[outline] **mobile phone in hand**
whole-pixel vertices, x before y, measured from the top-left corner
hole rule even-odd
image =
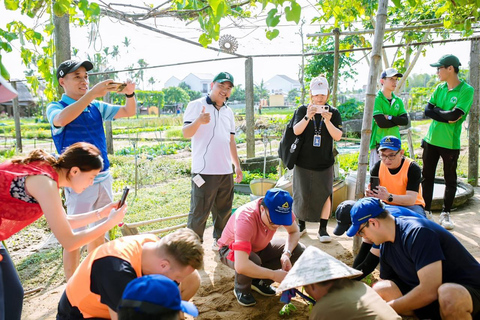
[[[127,185],[123,190],[122,196],[119,204],[117,208],[117,209],[121,208],[124,204],[125,202],[130,189]]]
[[[372,190],[372,191],[376,189],[379,185],[379,177],[375,176],[371,176],[370,179],[370,190]]]
[[[115,82],[111,82],[110,85],[115,85],[117,86],[115,90],[118,92],[120,92],[125,89],[125,88],[127,84],[125,83]]]

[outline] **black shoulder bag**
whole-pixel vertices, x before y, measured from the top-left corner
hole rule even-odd
[[[297,158],[304,140],[303,134],[299,136],[295,135],[293,130],[294,122],[298,109],[294,113],[286,128],[279,145],[278,154],[280,158],[284,164],[288,169],[293,169],[294,166],[297,160]]]

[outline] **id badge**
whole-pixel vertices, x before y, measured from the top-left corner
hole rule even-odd
[[[316,147],[320,147],[321,145],[321,135],[314,135],[313,142],[313,146]]]

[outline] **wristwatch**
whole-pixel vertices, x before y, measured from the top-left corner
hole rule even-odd
[[[133,94],[125,94],[126,98],[131,98],[135,96],[135,92],[131,93]]]
[[[393,194],[389,194],[388,201],[389,202],[393,202]]]
[[[309,119],[307,115],[305,115],[304,119],[307,121],[309,121]]]
[[[390,114],[387,118],[388,120],[392,120],[392,116]]]

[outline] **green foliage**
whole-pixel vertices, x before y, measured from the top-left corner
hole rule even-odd
[[[188,99],[191,101],[195,100],[201,97],[202,97],[202,93],[198,91],[191,90],[190,86],[184,82],[182,82],[177,86],[179,87],[186,91],[190,98]]]
[[[419,111],[424,110],[424,108],[427,102],[433,93],[433,92],[435,88],[433,87],[415,87],[410,89],[410,98],[408,101],[409,105],[408,106],[408,110],[411,111]]]
[[[346,172],[353,171],[357,171],[358,169],[358,163],[359,151],[355,153],[345,154],[341,154],[337,156],[340,166],[340,168],[344,170]]]
[[[184,89],[177,87],[170,87],[163,90],[164,94],[165,103],[170,105],[180,103],[187,105],[190,100],[190,96],[188,94]]]
[[[294,313],[297,309],[294,304],[290,303],[288,303],[283,306],[279,312],[279,315],[282,316],[288,316]]]
[[[132,147],[127,147],[119,150],[114,153],[117,155],[127,155],[142,154],[147,155],[151,157],[156,157],[156,156],[173,154],[177,153],[178,150],[182,150],[186,148],[190,148],[190,141],[186,142],[180,142],[176,143],[160,144],[152,146],[142,146],[136,149]]]
[[[165,102],[165,95],[163,91],[148,91],[136,90],[135,93],[138,104],[143,103],[144,106],[154,106],[160,109],[163,109]],[[126,100],[125,94],[119,93],[111,93],[111,100],[113,104],[120,105],[124,105]]]
[[[299,100],[301,93],[299,89],[293,88],[295,89],[291,89],[288,93],[286,101],[287,104],[295,105],[298,98]]]
[[[234,101],[245,101],[246,97],[245,89],[243,89],[241,83],[233,88],[229,100]]]
[[[347,120],[355,118],[359,118],[361,117],[363,113],[364,103],[356,100],[357,99],[352,98],[338,106],[338,109],[342,117],[342,120]]]
[[[261,170],[257,170],[253,171],[243,171],[243,178],[241,182],[243,184],[249,184],[252,180],[264,178],[263,174],[264,173],[259,171]],[[277,168],[273,167],[266,171],[271,173],[266,173],[265,178],[275,180],[275,181],[279,179],[279,175],[277,171]]]
[[[265,86],[263,79],[262,79],[259,85],[255,84],[254,87],[254,101],[259,103],[260,99],[268,99],[269,97],[269,93]]]

